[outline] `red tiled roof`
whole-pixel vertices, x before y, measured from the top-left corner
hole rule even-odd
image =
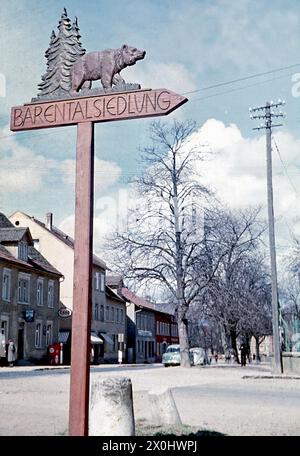
[[[32,258],[29,254],[28,261],[28,262],[15,258],[4,246],[0,244],[0,259],[4,260],[17,265],[22,266],[31,270],[32,270],[36,269],[44,271],[49,272],[56,275],[62,276],[62,274],[57,270],[49,263],[42,260],[43,259]],[[32,247],[31,249],[31,253],[32,253],[34,249]]]
[[[133,303],[138,306],[148,308],[148,309],[155,310],[155,309],[153,304],[138,296],[127,288],[123,287],[125,288],[122,288],[122,295],[129,301]]]
[[[33,268],[33,266],[26,262],[18,259],[16,258],[12,255],[10,253],[5,247],[0,244],[0,259],[6,260],[16,264],[24,266],[31,269]]]
[[[38,269],[46,271],[57,275],[62,276],[62,274],[50,264],[46,264],[43,262],[36,260],[38,259],[29,258],[29,260],[33,265],[36,269]]]
[[[122,302],[124,305],[125,301],[124,298],[123,298],[116,293],[115,290],[111,289],[107,284],[106,287],[106,295],[110,297],[115,300]]]
[[[123,296],[126,300],[131,302],[140,307],[143,307],[158,313],[166,314],[167,315],[174,316],[174,312],[173,312],[162,310],[162,308],[157,308],[163,306],[163,304],[158,304],[152,303],[138,296],[127,288],[123,287],[121,291]]]

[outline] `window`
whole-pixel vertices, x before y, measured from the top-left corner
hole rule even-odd
[[[47,305],[49,308],[53,308],[54,306],[54,283],[53,281],[49,281],[48,284]]]
[[[109,306],[106,306],[106,316],[105,317],[106,321],[109,321]]]
[[[94,318],[95,320],[99,320],[99,306],[96,302],[95,304],[94,313]]]
[[[2,299],[8,301],[10,301],[10,296],[11,278],[11,272],[10,270],[5,268],[3,271],[3,275],[2,292]]]
[[[105,274],[101,273],[100,276],[100,291],[103,292],[105,291]]]
[[[136,316],[136,321],[137,329],[141,329],[141,315],[138,313]]]
[[[100,305],[100,321],[103,322],[104,322],[104,305]]]
[[[39,306],[43,306],[43,279],[41,278],[39,278],[37,282],[37,305]]]
[[[114,307],[111,307],[111,315],[110,313],[111,317],[111,321],[114,322],[115,320],[115,311]]]
[[[46,331],[46,346],[52,344],[53,338],[53,323],[51,322],[47,322]]]
[[[5,340],[7,343],[8,337],[8,326],[9,318],[7,317],[1,317],[0,334],[5,336]]]
[[[122,309],[120,309],[120,322],[123,323],[124,321],[124,310]]]
[[[25,261],[29,260],[28,259],[28,246],[26,242],[19,242],[18,247],[18,259]]]
[[[98,272],[96,272],[94,278],[94,286],[96,290],[100,290],[102,292],[106,291],[105,290],[105,274]]]
[[[31,277],[26,274],[21,273],[19,274],[18,285],[18,302],[20,303],[27,304],[29,303],[30,289],[30,278]]]
[[[95,290],[99,290],[100,288],[100,274],[101,273],[97,272],[95,274],[95,286],[94,284]]]
[[[41,348],[42,344],[42,324],[41,322],[37,322],[35,326],[35,347],[37,348]]]
[[[116,323],[119,323],[119,308],[117,308],[116,311]]]

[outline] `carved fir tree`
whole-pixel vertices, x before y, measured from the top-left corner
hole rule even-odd
[[[71,35],[73,39],[74,43],[74,48],[76,52],[77,57],[76,59],[84,54],[85,54],[85,49],[82,48],[82,45],[80,41],[81,36],[79,32],[78,19],[76,16],[75,18],[72,25],[71,31]]]
[[[52,32],[49,47],[45,52],[45,56],[47,60],[47,71],[42,77],[42,81],[39,85],[40,92],[37,98],[47,98],[47,99],[59,97],[66,95],[71,90],[71,68],[76,60],[85,53],[81,43],[77,18],[76,17],[72,25],[70,19],[68,18],[66,9],[64,9],[58,27],[59,32],[56,37],[54,30]]]

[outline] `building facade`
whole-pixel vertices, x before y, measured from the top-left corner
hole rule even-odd
[[[127,301],[127,357],[129,363],[153,363],[156,359],[156,354],[155,350],[156,346],[155,321],[155,311],[149,307],[148,302],[137,296],[126,288],[122,288],[122,294]]]
[[[162,362],[162,356],[165,352],[168,346],[172,344],[179,344],[178,325],[174,316],[170,314],[165,312],[161,312],[156,310],[155,313],[156,335],[156,362]]]
[[[126,321],[125,316],[126,310],[125,301],[119,296],[112,297],[109,288],[106,283],[106,264],[98,257],[93,254],[93,281],[91,311],[91,331],[92,359],[94,363],[116,361],[118,356],[117,344],[115,341],[119,334],[126,335]],[[73,284],[74,262],[74,240],[65,233],[53,225],[53,213],[47,213],[44,223],[33,217],[18,211],[11,215],[10,220],[15,226],[28,226],[32,234],[34,244],[47,260],[63,273],[64,278],[60,287],[60,308],[69,310],[71,315],[73,307]],[[65,318],[60,317],[59,326],[59,335],[58,342],[64,343],[64,363],[70,362],[71,335],[72,316]],[[121,314],[124,315],[121,321]]]
[[[16,229],[3,214],[0,214],[0,328],[2,340],[7,344],[9,339],[13,340],[17,350],[16,355],[18,360],[39,361],[46,361],[48,346],[58,338],[59,323],[58,318],[60,280],[63,276],[34,248],[32,237],[29,229],[20,227]]]
[[[162,355],[166,350],[167,346],[171,344],[179,343],[178,330],[178,326],[174,316],[161,310],[163,306],[160,305],[159,311],[154,304],[138,296],[123,286],[123,282],[121,276],[110,276],[108,279],[110,284],[127,302],[127,361],[130,363],[146,363],[161,362]]]

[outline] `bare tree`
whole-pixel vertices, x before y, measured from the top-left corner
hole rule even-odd
[[[205,226],[205,250],[212,269],[217,265],[213,278],[199,297],[200,306],[205,315],[219,323],[224,351],[233,350],[236,362],[239,362],[237,341],[239,334],[247,335],[243,322],[248,311],[251,294],[251,283],[249,273],[260,239],[265,227],[258,221],[259,208],[249,208],[245,210],[234,210],[223,209],[206,211]]]
[[[187,312],[190,305],[213,276],[214,270],[208,275],[201,273],[195,280],[195,268],[200,269],[204,259],[202,246],[203,234],[203,218],[202,205],[211,195],[210,191],[201,184],[200,178],[196,171],[196,165],[206,154],[203,146],[196,144],[192,134],[196,123],[189,121],[181,123],[175,120],[171,126],[158,122],[151,123],[151,136],[152,144],[142,150],[142,159],[146,167],[143,175],[135,179],[133,183],[139,203],[134,213],[134,217],[125,232],[116,234],[110,241],[110,248],[114,253],[114,267],[123,272],[126,277],[153,287],[161,285],[167,288],[174,301],[179,330],[182,366],[190,367],[187,321]]]
[[[271,288],[270,277],[266,267],[265,259],[262,255],[256,254],[252,254],[246,261],[242,270],[244,279],[241,283],[244,298],[242,302],[243,311],[240,322],[241,333],[244,340],[247,344],[250,352],[250,339],[254,337],[256,346],[255,351],[256,361],[259,362],[260,358],[259,348],[266,336],[272,334],[272,316],[271,293]]]

